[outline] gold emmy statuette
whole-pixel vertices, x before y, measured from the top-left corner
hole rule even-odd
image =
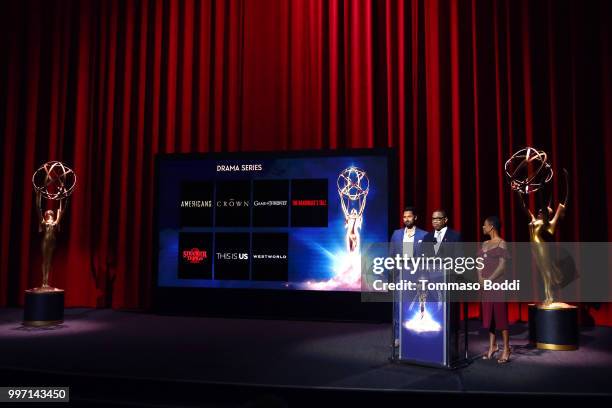
[[[73,192],[76,185],[76,176],[72,169],[58,161],[50,161],[41,166],[33,175],[32,180],[36,197],[36,201],[39,217],[39,230],[42,234],[42,282],[40,286],[31,290],[35,292],[51,292],[60,290],[49,285],[49,278],[53,256],[56,246],[56,235],[60,230],[61,222],[67,208],[68,198]]]
[[[554,242],[554,235],[567,207],[568,197],[568,173],[564,168],[565,186],[565,198],[553,208],[550,187],[554,174],[545,152],[527,146],[515,153],[505,164],[505,172],[511,187],[519,196],[522,207],[529,218],[529,230],[532,254],[544,285],[544,302],[530,309],[529,324],[529,337],[531,342],[535,342],[537,349],[556,350],[576,350],[579,346],[578,309],[565,303],[555,301],[556,291],[568,284],[574,276],[561,270],[550,248],[550,242]],[[526,200],[528,194],[535,194],[536,210],[532,212]]]
[[[23,325],[33,327],[53,326],[61,324],[64,319],[64,290],[56,288],[50,285],[49,280],[53,257],[56,247],[56,236],[59,231],[67,209],[68,199],[73,192],[76,185],[76,176],[72,169],[58,161],[50,161],[41,166],[33,175],[32,181],[36,198],[39,230],[42,234],[41,248],[42,252],[42,280],[41,285],[25,291]]]
[[[537,268],[543,281],[545,299],[540,308],[555,309],[571,307],[564,303],[554,301],[555,291],[562,281],[562,275],[555,263],[553,257],[550,253],[548,242],[552,242],[558,225],[566,211],[568,199],[568,175],[567,170],[563,169],[565,178],[565,197],[563,201],[558,203],[554,211],[551,205],[552,201],[552,195],[547,189],[554,175],[552,168],[547,159],[547,153],[530,147],[517,151],[505,164],[505,172],[512,190],[518,193],[522,207],[529,218],[529,231],[532,244],[532,250]],[[526,195],[537,193],[537,202],[535,214],[530,209],[526,201]]]

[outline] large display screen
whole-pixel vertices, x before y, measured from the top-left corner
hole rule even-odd
[[[363,152],[343,155],[328,153],[300,155],[282,154],[247,154],[215,156],[171,155],[158,155],[157,169],[158,287],[183,287],[336,291],[361,291],[360,249],[369,243],[387,242],[389,233],[389,155],[385,152]]]

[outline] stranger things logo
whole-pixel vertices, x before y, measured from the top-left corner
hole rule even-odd
[[[213,237],[212,233],[196,232],[179,232],[178,247],[178,277],[181,279],[212,279],[212,252]]]
[[[183,259],[186,263],[193,264],[199,264],[203,262],[208,257],[206,249],[192,248],[193,249],[183,250],[182,255]]]

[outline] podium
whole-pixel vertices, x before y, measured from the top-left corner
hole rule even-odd
[[[444,291],[419,290],[415,291],[397,291],[394,296],[393,305],[393,361],[445,368],[455,368],[467,362],[467,333],[466,326],[461,324],[461,311],[462,303],[451,301],[450,294]],[[450,274],[442,272],[427,275],[428,282],[448,282]],[[408,271],[400,271],[401,278],[418,283],[419,279],[413,276],[407,277]]]

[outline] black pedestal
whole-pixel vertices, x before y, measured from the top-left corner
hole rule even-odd
[[[538,349],[555,350],[574,350],[578,349],[579,343],[578,315],[578,308],[574,306],[553,308],[542,306],[538,306],[535,318],[536,334],[536,344]]]
[[[64,319],[64,290],[58,289],[51,291],[45,291],[25,290],[25,299],[23,325],[39,327],[61,324]]]
[[[529,343],[535,346],[536,342],[536,325],[537,305],[535,304],[528,304],[528,323],[529,339]]]

